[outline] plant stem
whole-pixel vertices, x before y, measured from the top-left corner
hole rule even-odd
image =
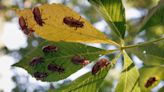
[[[130,45],[121,47],[121,49],[125,49],[132,48],[140,46],[142,46],[153,43],[164,40],[164,38],[162,38],[152,41],[141,43],[134,45]]]
[[[120,50],[121,49],[115,49],[113,50],[108,50],[100,52],[100,54],[104,55],[108,54],[113,53]]]

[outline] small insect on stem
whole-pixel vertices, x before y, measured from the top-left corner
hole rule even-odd
[[[154,77],[150,77],[145,84],[146,89],[147,88],[153,85],[155,81],[156,83],[157,79]]]
[[[89,59],[88,61],[85,57],[78,55],[76,55],[71,58],[72,63],[76,64],[80,64],[84,66],[87,66],[85,65],[89,64]]]
[[[46,53],[52,53],[57,51],[58,49],[56,46],[52,45],[46,45],[48,46],[44,46],[42,49],[43,52]]]
[[[35,66],[43,62],[44,60],[44,58],[42,57],[34,57],[30,63],[28,64],[31,66]]]
[[[52,72],[57,72],[62,73],[66,70],[64,68],[56,64],[49,64],[47,68],[48,68],[48,70]]]
[[[38,7],[35,7],[32,12],[33,12],[34,18],[37,24],[41,26],[43,26],[44,22],[45,23],[41,17],[41,13]]]
[[[24,34],[29,35],[31,35],[32,31],[33,32],[35,31],[31,28],[28,28],[27,24],[26,23],[24,18],[23,17],[22,15],[20,18],[19,16],[19,24],[21,28],[21,30],[22,30]]]
[[[66,17],[68,16],[64,17],[63,22],[64,23],[69,26],[71,27],[75,27],[75,30],[77,30],[77,28],[82,28],[84,25],[84,21],[80,21],[81,17],[80,15],[80,18],[78,20],[73,18],[74,17]]]
[[[37,79],[41,79],[44,78],[48,76],[48,74],[44,72],[36,72],[32,75]]]
[[[110,63],[107,59],[103,58],[101,59],[93,66],[92,70],[92,74],[95,75],[104,67],[106,66],[107,67]]]

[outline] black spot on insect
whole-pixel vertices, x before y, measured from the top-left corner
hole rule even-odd
[[[66,17],[68,16],[64,17],[63,22],[64,23],[69,26],[71,27],[75,27],[75,31],[77,28],[82,28],[84,25],[84,21],[80,21],[81,17],[80,15],[80,18],[78,20],[73,18],[74,17]]]
[[[107,67],[110,63],[107,59],[103,58],[101,59],[93,66],[92,70],[92,74],[95,75],[101,70],[101,68],[105,67],[106,66]]]
[[[62,73],[66,70],[64,68],[56,64],[49,64],[47,68],[48,68],[48,70],[52,72],[57,72]]]
[[[29,35],[31,35],[32,31],[33,32],[35,31],[31,28],[28,28],[27,24],[26,23],[24,18],[23,17],[22,15],[20,18],[19,16],[19,24],[21,28],[21,30],[22,30],[24,34]]]
[[[45,23],[41,17],[41,13],[38,7],[35,7],[32,12],[33,12],[34,18],[37,24],[41,26],[43,26],[44,22]]]
[[[41,79],[44,78],[48,76],[48,74],[44,72],[36,72],[32,75],[37,79]]]
[[[84,66],[88,64],[89,64],[89,59],[88,61],[85,57],[78,55],[76,55],[71,58],[72,63],[76,64],[80,64]]]
[[[150,77],[145,84],[146,89],[147,88],[153,85],[157,80],[155,77]]]
[[[42,57],[34,57],[30,63],[28,64],[31,66],[35,66],[43,62],[44,62],[44,58]]]
[[[44,47],[43,46],[42,51],[45,53],[50,53],[55,52],[59,49],[55,46],[53,45],[49,45]]]

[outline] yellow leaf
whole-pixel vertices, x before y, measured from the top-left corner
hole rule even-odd
[[[46,23],[42,26],[38,25],[34,19],[34,17],[31,10],[29,9],[20,10],[16,10],[16,11],[19,16],[23,16],[26,20],[27,23],[30,28],[34,29],[37,35],[41,36],[41,37],[50,41],[56,41],[75,42],[95,43],[102,43],[113,44],[119,46],[118,44],[111,40],[106,37],[103,33],[99,31],[95,28],[86,20],[80,16],[80,15],[69,8],[61,4],[45,4],[43,5],[38,7],[41,13],[42,20]],[[85,22],[83,27],[78,27],[76,30],[76,27],[71,27],[63,22],[63,19],[66,17],[71,17],[77,20]]]

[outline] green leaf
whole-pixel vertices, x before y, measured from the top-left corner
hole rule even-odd
[[[144,46],[139,46],[135,48],[129,49],[129,51],[137,56],[143,61],[145,65],[164,65],[164,43],[163,45],[164,41],[159,41],[161,42],[149,44]]]
[[[100,71],[96,76],[92,75],[92,73],[90,72],[86,74],[74,81],[70,84],[63,87],[56,92],[96,92],[99,88],[104,79],[107,74],[109,69],[110,69],[110,66],[109,66],[105,68]]]
[[[137,69],[132,61],[125,51],[123,52],[124,58],[124,68],[120,76],[120,77],[119,81],[115,90],[115,92],[121,92],[119,91],[124,92],[140,92],[140,89],[138,85],[139,77],[139,73]]]
[[[159,5],[157,5],[151,9],[150,9],[148,13],[145,17],[140,24],[138,28],[139,28],[139,32],[144,30],[147,29],[151,28],[155,26],[163,26],[164,24],[164,1],[162,0],[160,0],[158,4]]]
[[[142,67],[140,70],[140,84],[139,82],[142,92],[150,92],[150,90],[154,87],[163,79],[164,79],[164,74],[163,76],[164,72],[164,67],[162,66],[152,66],[148,67]],[[152,78],[150,77],[155,77],[157,81],[153,83],[150,87],[146,88],[145,85],[147,82],[149,78]]]
[[[97,11],[98,8],[98,10],[109,24],[110,26],[116,34],[120,37],[124,38],[126,28],[125,23],[125,10],[124,8],[121,0],[89,0],[90,3],[94,6]]]
[[[97,92],[99,89],[101,85],[101,84],[103,81],[109,70],[112,66],[112,62],[116,62],[117,60],[120,56],[120,54],[118,54],[111,62],[111,64],[106,67],[102,68],[100,72],[96,75],[92,75],[91,72],[88,73],[77,79],[70,84],[69,85],[65,85],[59,89],[57,90],[54,91],[56,92]],[[53,91],[55,90],[50,90],[53,92],[55,92]]]
[[[104,50],[97,48],[88,46],[81,44],[75,43],[57,42],[52,42],[46,41],[40,44],[36,48],[32,49],[25,54],[21,61],[15,64],[15,66],[21,67],[25,69],[32,75],[35,73],[33,72],[44,72],[48,73],[48,76],[40,80],[47,81],[55,81],[63,79],[69,76],[73,73],[77,71],[78,70],[83,67],[82,65],[78,65],[74,64],[71,62],[71,58],[75,55],[80,55],[88,59],[90,62],[98,58],[99,56]],[[64,68],[65,70],[64,72],[59,74],[58,72],[52,72],[48,71],[47,67],[49,63],[53,63],[58,65]],[[43,53],[42,48],[48,45],[54,45],[58,47],[58,51],[53,53]],[[40,56],[44,58],[44,62],[39,64],[35,66],[30,66],[29,63],[35,57],[37,57]]]

